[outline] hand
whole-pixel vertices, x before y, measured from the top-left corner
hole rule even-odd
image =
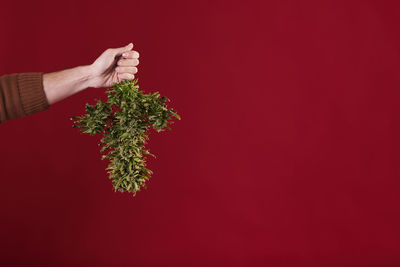
[[[104,51],[90,66],[91,78],[90,87],[99,88],[111,87],[113,84],[121,82],[123,80],[133,80],[135,76],[134,75],[138,71],[136,67],[139,63],[139,53],[132,50],[133,44],[131,43],[126,46],[119,48],[111,48]]]

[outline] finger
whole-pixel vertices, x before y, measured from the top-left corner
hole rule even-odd
[[[119,73],[118,76],[120,80],[133,80],[135,76],[133,74],[127,73]]]
[[[127,73],[136,74],[138,71],[139,70],[135,67],[118,67],[114,70],[116,70],[116,72],[121,73]]]
[[[122,54],[123,58],[129,59],[130,57],[130,59],[137,58],[135,59],[139,58],[139,53],[136,51],[127,51],[129,52],[125,52]]]
[[[139,60],[135,58],[133,59],[120,59],[117,64],[119,65],[117,66],[137,66],[139,64]]]
[[[120,56],[121,55],[125,52],[127,52],[131,50],[132,50],[133,46],[132,42],[131,44],[130,42],[129,44],[123,47],[117,48],[112,48],[111,50],[116,56]]]

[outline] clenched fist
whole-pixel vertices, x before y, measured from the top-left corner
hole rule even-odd
[[[119,48],[111,48],[104,51],[90,66],[92,79],[91,83],[91,87],[99,88],[100,87],[111,87],[113,84],[121,82],[123,80],[133,80],[138,70],[136,66],[139,64],[139,53],[132,50],[133,44],[131,43],[126,46]]]

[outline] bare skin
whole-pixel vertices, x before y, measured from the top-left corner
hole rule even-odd
[[[97,88],[110,87],[114,84],[124,80],[133,80],[138,70],[136,66],[139,64],[139,53],[132,50],[133,44],[131,43],[126,46],[119,48],[111,48],[104,51],[92,64],[59,71],[45,74],[43,76],[43,87],[49,104],[51,105],[66,98],[84,90],[90,87]]]

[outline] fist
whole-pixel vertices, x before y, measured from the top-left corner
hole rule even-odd
[[[131,43],[126,46],[119,48],[111,48],[106,50],[90,65],[91,73],[91,87],[97,88],[108,87],[114,86],[112,85],[120,82],[123,80],[133,80],[138,70],[136,66],[139,64],[139,52],[132,50],[133,44]]]

